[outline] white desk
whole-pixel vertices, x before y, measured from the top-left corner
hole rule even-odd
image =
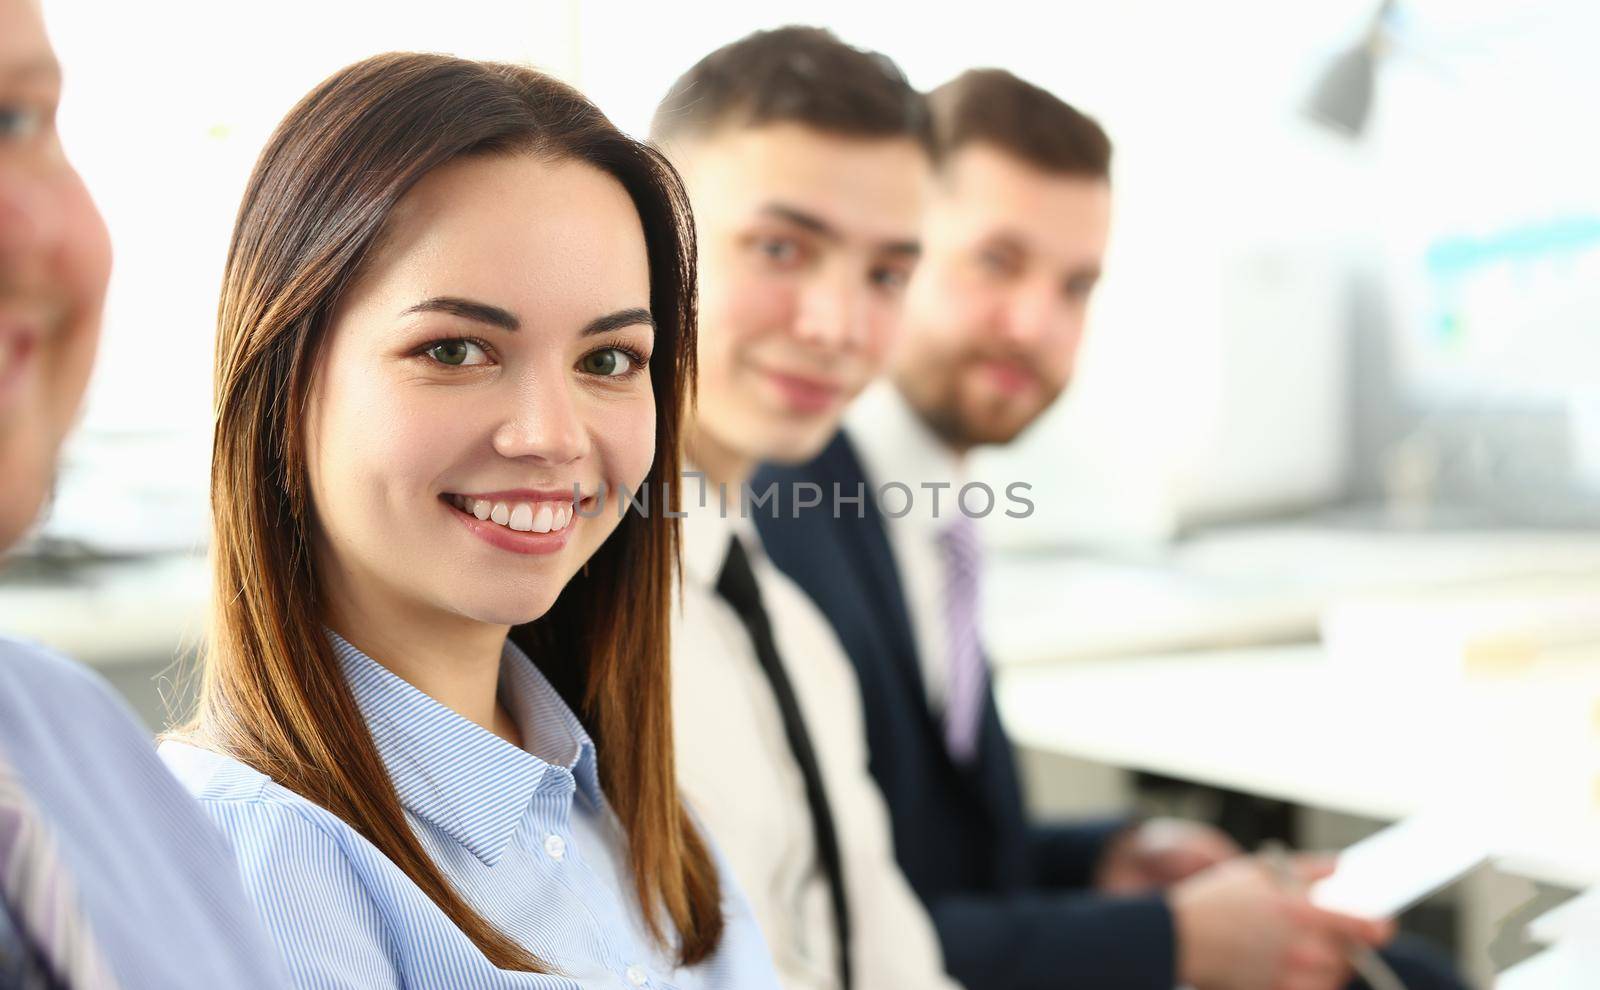
[[[1580,990],[1600,985],[1600,949],[1584,945],[1564,945],[1545,950],[1501,974],[1495,984],[1497,990]]]
[[[1600,823],[1593,819],[1592,781],[1600,770],[1592,707],[1599,663],[1582,661],[1546,670],[1542,687],[1510,681],[1442,692],[1407,673],[1404,655],[1387,666],[1333,667],[1316,644],[1321,616],[1342,603],[1425,593],[1436,596],[1500,589],[1592,587],[1600,601],[1600,536],[1571,531],[1386,532],[1299,525],[1267,525],[1199,535],[1143,562],[1015,555],[996,558],[986,592],[985,637],[997,665],[1002,712],[1016,739],[1029,747],[1120,767],[1140,769],[1364,817],[1390,821],[1465,793],[1483,798],[1491,770],[1512,787],[1537,786],[1554,772],[1543,762],[1518,770],[1516,747],[1497,746],[1497,728],[1514,740],[1544,739],[1545,751],[1565,754],[1573,804],[1518,825],[1502,856],[1503,867],[1545,882],[1584,885],[1600,880]],[[1506,808],[1524,798],[1507,794]]]
[[[1600,883],[1600,819],[1593,807],[1594,698],[1600,698],[1600,664],[1594,656],[1558,658],[1540,666],[1536,677],[1470,681],[1451,686],[1378,668],[1334,664],[1316,645],[1011,666],[996,674],[1002,715],[1015,740],[1031,748],[1185,779],[1368,818],[1395,820],[1438,805],[1474,800],[1509,814],[1497,851],[1503,866],[1538,880],[1578,887]],[[1516,815],[1518,807],[1538,807],[1538,814]]]
[[[1228,529],[1184,540],[1164,553],[1137,561],[1062,555],[998,555],[986,576],[985,638],[991,653],[1006,663],[1048,663],[1069,658],[1138,655],[1316,640],[1319,617],[1330,606],[1352,598],[1514,581],[1600,579],[1600,536],[1568,531],[1383,532],[1296,525]]]

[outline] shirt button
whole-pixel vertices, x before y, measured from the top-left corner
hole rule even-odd
[[[559,862],[564,859],[566,848],[565,840],[561,836],[552,833],[545,838],[544,847],[548,855]]]
[[[648,976],[643,967],[636,965],[632,965],[627,968],[625,972],[626,979],[634,986],[639,987],[645,986],[648,981]]]

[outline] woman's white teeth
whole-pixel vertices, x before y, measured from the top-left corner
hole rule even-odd
[[[571,522],[575,513],[574,505],[549,502],[521,503],[490,502],[463,496],[452,496],[451,501],[458,508],[473,515],[480,520],[488,520],[516,531],[525,532],[546,533],[564,530]]]

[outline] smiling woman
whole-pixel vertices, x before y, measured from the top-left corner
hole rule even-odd
[[[530,69],[400,53],[366,60],[334,75],[292,110],[263,152],[245,194],[227,263],[219,321],[213,478],[215,618],[197,719],[162,752],[237,844],[248,886],[302,984],[476,987],[571,986],[530,973],[687,987],[767,987],[773,979],[760,936],[677,797],[667,687],[667,616],[677,537],[672,516],[577,511],[678,473],[678,426],[694,370],[693,247],[683,194],[673,170],[649,148],[622,135],[577,92]]]

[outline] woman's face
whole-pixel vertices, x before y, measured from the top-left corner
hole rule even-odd
[[[566,583],[618,525],[618,489],[638,490],[655,458],[655,407],[648,365],[654,338],[649,312],[649,268],[643,229],[630,197],[615,179],[588,164],[522,154],[461,159],[429,174],[400,201],[375,254],[334,312],[311,387],[307,457],[322,586],[334,601],[513,625],[547,612]]]

